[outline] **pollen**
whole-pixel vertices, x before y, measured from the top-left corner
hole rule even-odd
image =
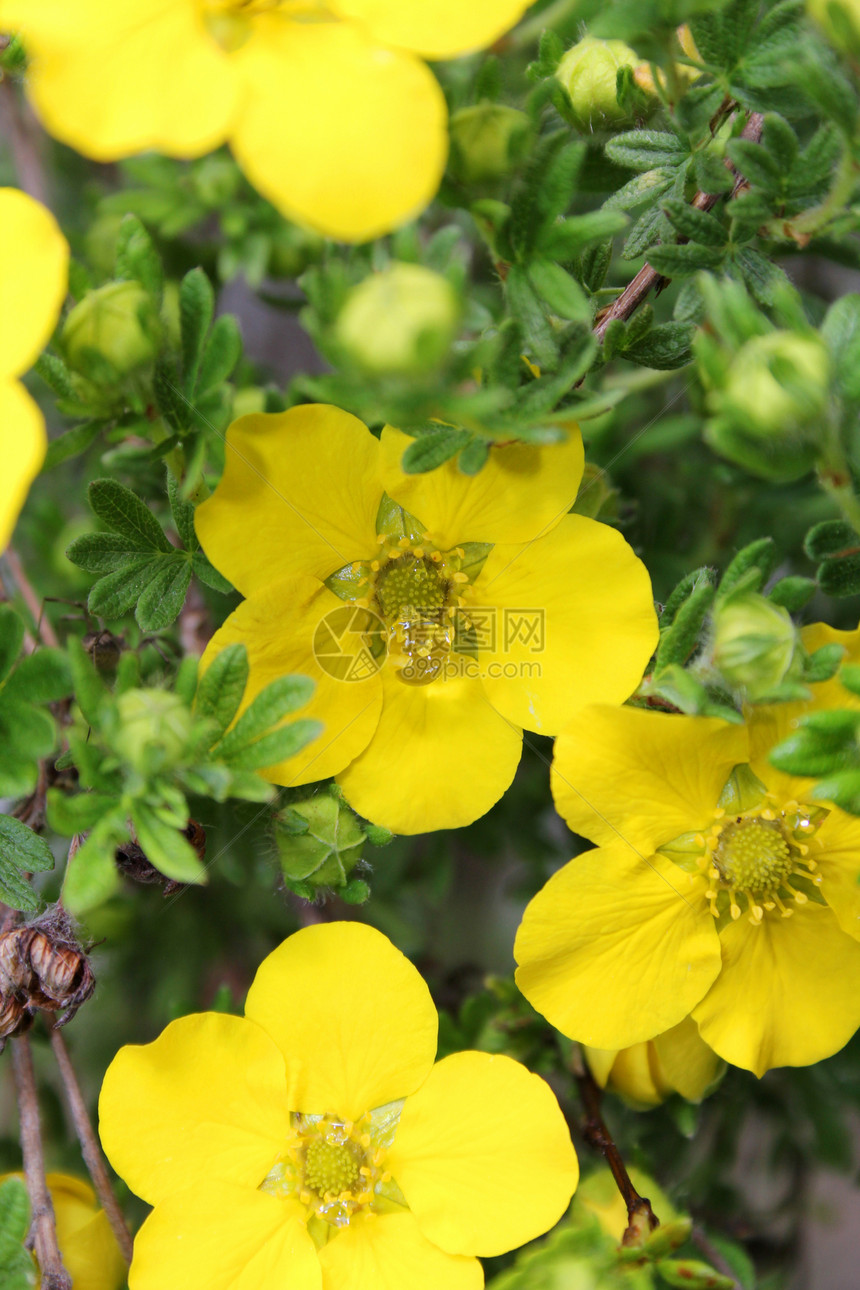
[[[342,1143],[333,1142],[317,1137],[309,1143],[305,1151],[304,1174],[306,1186],[323,1198],[329,1193],[336,1196],[351,1189],[360,1180],[361,1156],[349,1141]]]
[[[728,826],[724,829],[715,854],[715,862],[725,880],[732,886],[758,897],[763,897],[780,886],[793,870],[794,862],[787,840],[770,812],[755,819]]]

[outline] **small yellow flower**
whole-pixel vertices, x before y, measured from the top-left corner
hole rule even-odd
[[[78,1178],[60,1173],[48,1173],[46,1179],[54,1208],[58,1244],[64,1265],[71,1278],[73,1290],[117,1290],[125,1284],[127,1267],[105,1214],[98,1206],[95,1194],[89,1184]],[[23,1173],[0,1175],[0,1184],[10,1177],[23,1178]]]
[[[704,1041],[723,1059],[761,1075],[773,1066],[811,1064],[841,1049],[860,1024],[860,820],[811,798],[812,784],[772,769],[766,755],[804,709],[845,703],[838,683],[827,682],[810,704],[755,709],[746,726],[630,708],[594,707],[579,714],[557,741],[552,785],[558,808],[574,830],[599,844],[558,871],[528,906],[515,943],[519,986],[528,999],[561,1031],[596,1048],[620,1049],[655,1037],[691,1014]],[[809,649],[835,636],[851,635],[855,652],[860,636],[816,628],[803,634]]]
[[[725,1068],[720,1059],[702,1040],[695,1022],[689,1017],[670,1030],[652,1039],[619,1050],[585,1047],[586,1060],[594,1078],[600,1087],[609,1088],[636,1107],[654,1107],[676,1092],[689,1101],[700,1102]]]
[[[334,775],[354,809],[374,822],[401,834],[465,825],[490,809],[510,784],[520,757],[523,728],[553,734],[583,704],[597,700],[619,704],[636,688],[657,637],[648,573],[616,530],[569,512],[582,474],[582,448],[578,430],[562,445],[541,448],[517,443],[494,446],[485,468],[474,478],[462,474],[453,461],[426,475],[404,475],[399,464],[409,437],[387,426],[378,440],[355,417],[328,405],[303,405],[282,414],[244,416],[228,430],[225,474],[214,495],[197,509],[198,534],[211,561],[247,598],[216,634],[203,659],[204,668],[227,645],[241,641],[248,650],[250,673],[246,704],[270,681],[290,671],[311,675],[317,686],[307,712],[326,726],[314,747],[265,773],[278,784],[299,785]]]
[[[206,1012],[174,1021],[151,1045],[122,1048],[107,1072],[100,1100],[101,1139],[116,1170],[154,1209],[136,1238],[130,1290],[239,1290],[399,1290],[480,1290],[484,1274],[476,1257],[500,1254],[544,1232],[563,1214],[578,1179],[577,1162],[562,1114],[548,1085],[510,1058],[475,1052],[456,1053],[435,1064],[437,1013],[420,974],[382,934],[360,923],[333,923],[306,928],[288,939],[262,963],[248,996],[244,1018]]]
[[[227,141],[251,182],[284,213],[332,237],[358,242],[382,234],[420,211],[434,195],[444,167],[447,147],[445,102],[440,87],[421,58],[444,59],[487,46],[519,19],[529,0],[261,0],[76,0],[71,10],[66,0],[0,0],[0,28],[19,30],[33,59],[28,76],[29,93],[48,131],[86,155],[106,161],[152,148],[177,157],[199,156]]]
[[[44,459],[46,443],[43,415],[16,378],[29,368],[52,333],[66,292],[69,249],[55,221],[44,207],[17,189],[5,188],[0,190],[0,245],[7,249],[0,264],[0,458],[3,464],[0,474],[0,552],[5,548],[30,486]]]

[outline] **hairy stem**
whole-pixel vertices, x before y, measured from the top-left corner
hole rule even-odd
[[[582,1126],[583,1134],[588,1144],[603,1154],[627,1208],[628,1224],[622,1239],[622,1245],[640,1245],[650,1232],[659,1226],[659,1221],[652,1208],[649,1199],[640,1195],[634,1186],[618,1149],[603,1119],[601,1111],[601,1091],[581,1056],[577,1056],[572,1067],[585,1115]]]
[[[112,1188],[106,1164],[97,1139],[64,1038],[56,1028],[52,1027],[50,1031],[50,1041],[64,1086],[71,1116],[80,1145],[83,1158],[104,1211],[108,1219],[126,1263],[131,1264],[133,1244],[132,1237]]]
[[[0,132],[7,139],[21,189],[43,204],[48,205],[48,190],[39,147],[38,127],[28,107],[22,101],[13,81],[7,77],[0,81],[0,119],[4,128]]]
[[[46,1182],[38,1103],[32,1057],[27,1036],[20,1036],[12,1042],[12,1062],[19,1114],[20,1132],[25,1177],[32,1210],[32,1228],[36,1256],[40,1266],[42,1290],[71,1290],[71,1279],[63,1264],[58,1246],[53,1205]]]

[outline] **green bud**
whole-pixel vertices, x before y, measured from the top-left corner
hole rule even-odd
[[[456,333],[460,309],[456,291],[445,278],[419,265],[398,262],[381,272],[370,275],[350,293],[336,323],[336,336],[344,351],[358,365],[373,374],[416,375],[440,366]]]
[[[830,371],[829,355],[823,343],[815,336],[804,336],[788,331],[774,331],[749,339],[739,350],[730,366],[727,384],[719,399],[721,410],[737,412],[751,432],[762,437],[781,436],[812,425],[823,415],[828,402]]]
[[[596,128],[621,125],[629,120],[627,110],[618,103],[616,91],[617,72],[621,67],[629,66],[633,71],[642,61],[632,48],[619,39],[603,40],[592,37],[586,37],[564,54],[556,70],[556,76],[568,94],[578,126],[583,130],[591,131]]]
[[[178,695],[158,689],[132,689],[121,695],[117,701],[117,726],[112,739],[113,749],[127,764],[144,774],[176,764],[182,759],[192,732],[192,713]]]
[[[689,1290],[734,1290],[735,1284],[733,1279],[717,1272],[707,1264],[697,1260],[673,1260],[657,1262],[655,1267],[661,1279],[671,1287],[685,1287]]]
[[[281,869],[289,885],[298,884],[315,890],[325,887],[340,889],[349,888],[348,896],[363,896],[346,881],[361,856],[365,835],[352,810],[331,794],[324,792],[293,804],[275,818],[275,837]]]
[[[159,346],[161,326],[155,304],[143,287],[136,281],[111,282],[87,294],[69,314],[62,330],[62,342],[69,365],[92,379],[102,380],[102,374],[93,376],[93,355],[107,362],[119,378],[154,359]]]
[[[462,109],[453,115],[450,122],[451,148],[451,169],[456,178],[467,184],[491,183],[504,178],[525,152],[531,133],[531,121],[525,113],[500,104],[484,102]]]
[[[689,1239],[692,1228],[692,1220],[687,1217],[681,1217],[672,1221],[664,1222],[647,1237],[644,1248],[651,1258],[659,1258],[679,1248]]]
[[[757,593],[745,593],[723,601],[715,612],[712,647],[714,664],[730,687],[745,690],[751,700],[762,698],[785,680],[800,649],[798,633],[788,612]]]

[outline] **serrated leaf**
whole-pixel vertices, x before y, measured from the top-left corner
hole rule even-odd
[[[684,322],[667,322],[653,327],[646,336],[632,345],[628,345],[623,351],[626,358],[641,365],[660,370],[671,370],[687,364],[691,359],[691,344],[695,329],[691,324]]]
[[[148,860],[163,874],[174,881],[201,884],[206,881],[206,872],[191,844],[178,829],[162,820],[151,806],[138,801],[131,808],[132,821],[138,841]]]
[[[736,169],[750,183],[760,187],[770,193],[778,193],[782,185],[782,174],[776,161],[761,144],[740,138],[728,141],[727,152]]]
[[[110,620],[121,618],[133,609],[139,597],[161,567],[159,557],[144,557],[134,561],[102,578],[91,588],[87,603],[90,613]]]
[[[228,763],[230,767],[239,770],[260,770],[279,763],[292,757],[323,731],[323,723],[312,719],[299,719],[262,737],[255,742],[245,746],[230,756]]]
[[[615,136],[606,145],[606,155],[617,164],[638,171],[648,171],[661,166],[675,167],[689,156],[689,146],[675,134],[651,130],[635,130]]]
[[[42,468],[43,473],[83,453],[95,441],[105,425],[102,421],[94,420],[76,426],[50,441]]]
[[[222,594],[229,594],[234,591],[234,587],[211,563],[202,551],[197,550],[193,555],[191,565],[193,573],[207,586],[211,589]]]
[[[538,240],[538,246],[542,255],[549,259],[565,262],[570,261],[587,247],[623,232],[629,223],[627,217],[621,213],[605,209],[555,221],[547,226]]]
[[[168,497],[172,515],[182,545],[189,551],[195,552],[199,546],[194,524],[195,505],[182,497],[179,485],[173,476],[169,473],[167,485]]]
[[[99,710],[107,695],[107,690],[97,673],[89,656],[78,639],[72,638],[68,644],[68,654],[74,685],[75,698],[84,717],[91,726],[98,726]]]
[[[241,357],[243,348],[242,337],[236,320],[233,315],[225,314],[216,319],[205,346],[200,364],[197,385],[198,394],[203,395],[227,380]]]
[[[558,346],[542,305],[530,283],[525,269],[519,265],[513,265],[507,275],[506,288],[510,310],[521,326],[525,345],[530,357],[544,370],[555,370],[558,363]]]
[[[723,157],[717,155],[711,151],[706,149],[695,154],[694,161],[696,181],[700,190],[708,194],[725,194],[733,188],[734,178]]]
[[[174,622],[183,607],[192,575],[191,562],[177,554],[178,558],[165,562],[150,580],[138,598],[135,617],[139,627],[146,632],[156,632],[164,629]]]
[[[160,258],[153,242],[140,220],[134,214],[127,214],[122,220],[117,241],[115,272],[118,279],[134,279],[141,283],[156,301],[160,302],[163,286],[163,270]]]
[[[728,240],[728,231],[713,215],[677,198],[667,198],[663,203],[663,210],[677,232],[692,242],[715,247],[723,247]]]
[[[34,891],[18,870],[10,864],[0,854],[0,899],[12,909],[29,914],[37,912],[40,906],[40,902]]]
[[[665,244],[651,248],[648,253],[648,261],[658,273],[671,278],[690,275],[701,270],[714,270],[720,267],[725,257],[725,250],[692,242],[679,245]]]
[[[168,425],[174,430],[180,433],[186,431],[191,423],[193,408],[183,394],[178,382],[178,376],[172,364],[162,361],[156,363],[153,375],[153,391],[159,412]]]
[[[249,666],[246,648],[243,644],[237,643],[222,649],[200,678],[195,700],[195,708],[198,715],[213,722],[213,741],[221,736],[233,720],[241,702],[249,675]]]
[[[553,312],[564,319],[591,324],[591,308],[583,290],[573,277],[559,265],[549,260],[533,260],[528,267],[528,276],[535,291],[546,303]]]
[[[23,1180],[12,1176],[0,1185],[0,1268],[5,1268],[9,1263],[18,1246],[22,1245],[28,1233],[30,1222],[30,1207],[27,1189]]]
[[[8,605],[0,604],[0,683],[4,680],[11,670],[19,656],[23,641],[25,628],[23,621],[17,613]]]
[[[602,211],[623,210],[632,209],[646,201],[653,201],[671,187],[675,178],[675,170],[667,167],[658,167],[637,175],[612,194],[604,204]]]
[[[71,672],[66,655],[62,650],[54,648],[40,648],[30,655],[22,658],[6,684],[5,696],[23,702],[41,704],[53,702],[68,696],[72,691],[72,681]]]
[[[21,821],[11,816],[0,815],[0,856],[8,864],[22,871],[39,872],[53,869],[54,860],[50,849],[44,839]]]
[[[214,292],[208,277],[202,269],[198,267],[187,272],[180,283],[179,300],[182,361],[185,389],[190,395],[195,388],[206,336],[212,323],[214,311]]]
[[[96,515],[113,531],[133,539],[136,547],[169,553],[173,550],[159,523],[144,503],[131,490],[111,479],[100,479],[92,482],[88,489],[89,504]]]
[[[287,675],[272,682],[259,693],[239,719],[235,726],[226,734],[215,750],[215,755],[226,760],[230,759],[234,753],[248,745],[273,728],[285,717],[304,705],[310,700],[315,688],[314,682],[307,677],[300,675]]]
[[[671,226],[659,206],[655,205],[646,211],[635,223],[624,244],[621,257],[628,260],[637,258],[662,239],[671,235]]]
[[[144,544],[142,539],[112,532],[86,534],[74,540],[66,550],[66,556],[74,564],[88,572],[95,573],[107,573],[124,567],[128,564],[137,562],[142,557],[148,560],[152,558],[152,548]]]
[[[406,448],[401,459],[401,467],[405,473],[412,474],[424,473],[433,470],[455,455],[469,442],[471,435],[470,431],[448,427],[441,427],[413,440]]]
[[[760,251],[752,247],[743,247],[734,255],[734,262],[740,272],[740,276],[758,304],[768,308],[775,304],[781,288],[788,286],[789,281],[784,271]]]

